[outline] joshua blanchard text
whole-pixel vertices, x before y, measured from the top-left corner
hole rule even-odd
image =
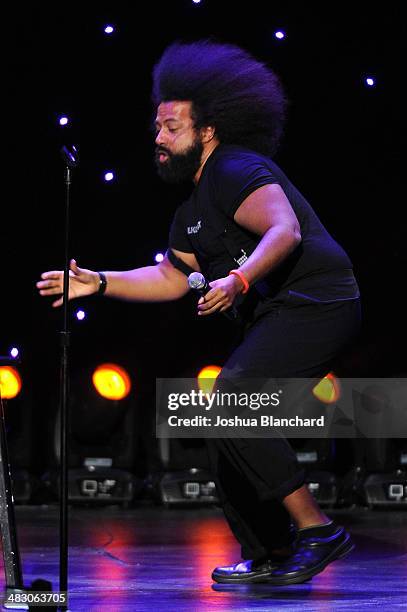
[[[265,427],[324,427],[324,414],[318,418],[302,418],[298,416],[287,418],[276,418],[271,415],[262,415],[258,417],[249,417],[247,418],[235,416],[231,418],[224,418],[218,415],[215,419],[205,416],[198,415],[190,418],[179,417],[175,415],[171,415],[168,419],[168,425],[175,427],[256,427],[260,426]]]

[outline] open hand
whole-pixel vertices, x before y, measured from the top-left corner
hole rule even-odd
[[[98,291],[100,281],[98,273],[90,270],[84,269],[78,267],[76,262],[73,258],[70,262],[69,281],[69,291],[68,300],[90,295]],[[41,281],[37,282],[36,285],[41,296],[60,295],[63,293],[63,285],[64,271],[48,271],[41,274]],[[63,300],[62,296],[52,303],[52,307],[58,307],[62,305]]]

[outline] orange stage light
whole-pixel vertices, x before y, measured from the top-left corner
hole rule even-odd
[[[13,367],[9,366],[0,366],[0,387],[1,397],[4,399],[12,399],[16,397],[20,392],[22,387],[22,381],[20,375],[17,370]]]
[[[199,388],[206,393],[211,393],[213,389],[216,379],[220,372],[222,368],[216,365],[209,365],[201,369],[197,376]]]
[[[92,381],[95,388],[102,397],[112,400],[120,400],[126,398],[131,389],[131,381],[129,376],[125,369],[116,364],[110,363],[106,363],[97,367],[92,376]]]
[[[335,403],[339,400],[340,396],[340,386],[339,379],[331,372],[322,379],[313,389],[313,395],[320,401],[326,404],[331,404]]]

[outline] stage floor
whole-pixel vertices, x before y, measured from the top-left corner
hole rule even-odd
[[[334,562],[308,583],[286,587],[272,587],[265,584],[257,585],[223,586],[212,583],[210,576],[214,566],[239,561],[239,549],[218,508],[188,509],[177,510],[146,505],[130,510],[123,510],[116,507],[93,508],[74,508],[70,509],[69,609],[75,611],[163,611],[192,612],[265,610],[316,611],[384,609],[388,610],[407,609],[407,511],[376,511],[359,509],[329,511],[329,515],[350,529],[357,546],[348,558]],[[58,589],[58,512],[56,507],[25,506],[16,508],[25,585],[29,586],[35,578],[51,580],[54,590]],[[4,591],[4,572],[1,568],[0,587]]]

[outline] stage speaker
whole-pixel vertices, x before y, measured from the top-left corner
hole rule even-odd
[[[388,507],[407,508],[407,441],[403,439],[371,439],[358,441],[357,459],[359,470],[364,476],[359,485],[361,489],[360,496],[365,499],[365,503],[370,507]]]
[[[389,473],[379,474],[377,473],[368,475],[364,482],[364,488],[368,507],[388,507],[407,508],[407,472],[404,470],[400,470],[393,474]]]
[[[152,475],[149,484],[153,498],[157,502],[167,506],[184,506],[213,504],[218,503],[214,479],[210,472],[205,440],[195,438],[167,439],[159,438],[158,443],[162,470]]]
[[[145,484],[128,471],[108,467],[106,468],[101,467],[89,466],[88,468],[68,469],[68,498],[70,503],[74,504],[95,505],[118,504],[125,508],[128,507],[135,497],[139,494]],[[53,489],[57,496],[59,493],[59,475],[57,471],[52,471],[44,477],[44,482]]]
[[[156,479],[153,483],[154,496],[157,501],[167,507],[172,506],[180,506],[201,505],[214,504],[218,502],[215,483],[210,473],[206,470],[195,468],[191,468],[188,470],[180,470],[172,472],[168,472],[156,475]]]
[[[383,438],[379,437],[386,426],[386,421],[390,418],[392,413],[389,404],[390,399],[380,388],[372,383],[369,393],[359,394],[354,394],[355,413],[362,412],[364,420],[368,419],[370,437],[361,437],[353,441],[354,461],[355,465],[351,473],[354,495],[357,501],[362,504],[371,507],[392,507],[403,508],[407,507],[407,441],[402,438]],[[372,437],[377,433],[377,437]]]
[[[69,501],[73,503],[119,503],[126,506],[142,491],[144,482],[133,474],[137,434],[135,426],[136,400],[130,377],[124,368],[118,364],[107,363],[81,371],[73,378],[69,396],[69,457],[68,461]],[[55,494],[59,494],[59,475],[56,467],[60,462],[60,415],[58,407],[52,430],[53,448],[52,460],[55,467],[44,475],[43,481]]]

